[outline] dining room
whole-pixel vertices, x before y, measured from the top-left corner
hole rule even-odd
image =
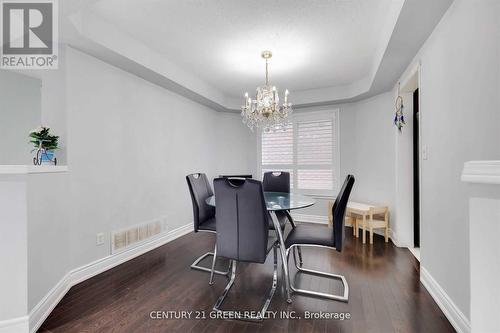
[[[0,178],[0,333],[55,332],[242,332],[500,332],[496,318],[500,290],[496,281],[500,272],[496,242],[500,224],[500,111],[500,1],[432,0],[267,1],[45,0],[0,0]]]

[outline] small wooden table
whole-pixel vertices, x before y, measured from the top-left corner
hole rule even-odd
[[[363,235],[362,236],[363,243],[366,243],[366,234],[365,232],[368,226],[370,233],[370,244],[373,244],[373,228],[384,228],[385,242],[388,242],[389,212],[388,207],[384,206],[378,206],[367,204],[349,201],[346,210],[346,218],[350,218],[350,223],[353,228],[353,234],[355,237],[359,237],[358,223],[361,223]],[[329,225],[333,226],[333,218],[332,213],[333,201],[329,201],[328,208],[328,215]]]

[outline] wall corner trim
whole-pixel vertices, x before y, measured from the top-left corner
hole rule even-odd
[[[460,310],[444,290],[432,276],[427,269],[421,265],[420,268],[420,281],[443,312],[452,325],[458,333],[471,333],[471,328],[470,321]]]
[[[464,182],[472,183],[495,184],[500,184],[500,160],[492,160],[490,161],[469,161],[464,163],[464,167],[462,172],[461,179]]]
[[[113,254],[72,270],[65,275],[45,296],[30,312],[29,317],[29,332],[36,332],[45,320],[71,287],[81,282],[130,260],[165,244],[189,233],[193,230],[192,223],[190,223],[170,231],[150,241],[129,249],[125,251]],[[0,333],[3,333],[1,325],[0,327]]]

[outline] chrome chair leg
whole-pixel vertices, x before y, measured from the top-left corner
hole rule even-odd
[[[214,311],[221,311],[220,307],[224,301],[229,291],[233,285],[235,280],[236,272],[236,261],[232,260],[230,261],[231,271],[230,280],[228,284],[226,286],[223,292],[223,293],[218,299],[216,303],[213,308]]]
[[[236,268],[237,262],[234,260],[231,261],[231,274],[230,279],[224,290],[222,295],[219,298],[213,308],[214,311],[219,312],[235,312],[234,319],[253,321],[262,321],[264,318],[273,296],[276,290],[277,286],[277,281],[278,259],[277,252],[277,248],[275,245],[273,248],[274,265],[273,263],[273,279],[272,286],[262,308],[257,316],[247,316],[239,314],[237,310],[222,310],[220,309],[228,293],[233,285],[235,281],[236,272]]]
[[[329,299],[345,302],[348,302],[349,291],[349,287],[347,281],[343,275],[334,274],[320,271],[303,268],[301,264],[300,268],[295,261],[298,271],[307,274],[311,274],[329,278],[332,278],[341,280],[344,290],[343,295],[338,295],[325,293],[302,289],[296,288],[293,283],[293,281],[290,281],[290,287],[295,293],[326,298]],[[293,252],[294,258],[295,260],[295,255],[294,248],[300,245],[292,245],[286,252],[286,257],[287,263],[289,258],[290,252]],[[300,244],[301,247],[324,247],[330,249],[330,247],[321,246],[306,244]]]
[[[292,228],[295,228],[296,226],[295,222],[292,217],[289,211],[285,211],[286,215],[287,215],[287,219],[290,221]],[[301,267],[303,263],[301,249],[299,246],[297,248],[299,260],[300,265]],[[297,266],[296,258],[294,252],[294,256],[295,264]]]
[[[297,246],[298,247],[294,248],[293,252],[292,252],[295,265],[298,268],[296,269],[300,269],[301,266],[302,268],[303,262],[302,257],[301,248]],[[297,262],[297,256],[296,251],[298,254],[299,259]]]
[[[211,270],[210,274],[209,285],[213,285],[214,284],[213,279],[215,269],[215,265],[217,257],[217,246],[215,245],[214,249],[214,253],[213,257]]]
[[[277,248],[275,245],[273,248],[273,280],[271,289],[263,307],[261,311],[261,316],[259,317],[264,318],[266,312],[269,306],[273,296],[276,290],[277,284],[278,259],[277,252]]]
[[[303,264],[302,254],[301,249],[300,247],[297,247],[298,256],[299,258],[299,263],[301,267]]]
[[[190,267],[193,269],[211,273],[213,269],[205,267],[199,265],[199,263],[209,256],[214,256],[214,253],[210,252],[208,252],[196,259]],[[214,269],[213,273],[220,275],[227,275],[229,274],[229,270],[225,272],[223,271],[216,270]],[[212,263],[213,265],[216,258],[214,258]]]

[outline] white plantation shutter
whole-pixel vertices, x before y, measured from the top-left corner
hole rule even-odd
[[[281,130],[275,132],[265,133],[262,134],[262,166],[271,165],[293,165],[293,132],[291,124],[285,131]]]
[[[281,131],[262,133],[261,142],[261,169],[262,173],[269,171],[286,171],[291,173],[291,188],[296,192],[324,195],[333,195],[338,189],[338,175],[339,171],[338,148],[338,110],[325,112],[314,112],[295,115],[286,131]]]
[[[334,142],[333,137],[334,133],[333,128],[333,119],[328,120],[314,121],[297,121],[297,157],[296,161],[297,167],[297,188],[305,190],[314,190],[333,191],[334,187],[333,176],[333,160]]]
[[[323,121],[305,121],[297,123],[298,136],[297,139],[297,164],[302,165],[331,165],[333,161],[333,120],[325,120]]]

